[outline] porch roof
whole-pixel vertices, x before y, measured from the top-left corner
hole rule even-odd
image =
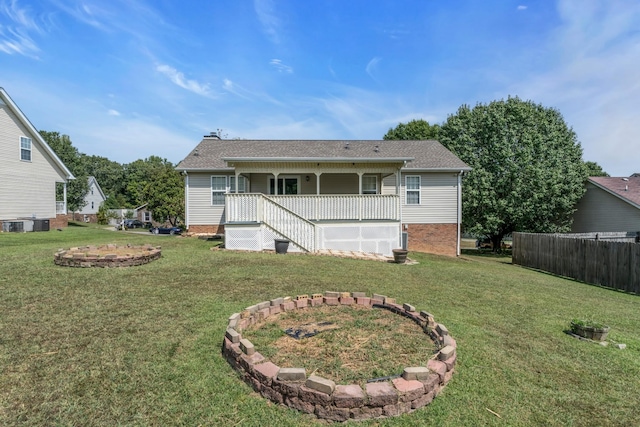
[[[263,162],[267,161],[290,162],[345,163],[394,163],[405,164],[403,170],[424,171],[472,170],[467,165],[437,141],[431,140],[406,141],[368,140],[226,140],[215,137],[205,137],[175,168],[181,171],[200,171],[233,170],[229,162]]]

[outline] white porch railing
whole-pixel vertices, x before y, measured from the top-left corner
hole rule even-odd
[[[56,214],[65,214],[67,213],[66,210],[65,202],[63,201],[56,201]]]
[[[328,221],[339,220],[350,221],[373,220],[400,220],[399,207],[399,197],[395,195],[291,195],[265,196],[261,194],[226,194],[226,220],[232,222],[262,221],[258,217],[258,201],[262,196],[267,198],[305,219],[315,221]]]
[[[266,197],[261,197],[262,222],[287,238],[300,247],[310,252],[315,252],[316,248],[316,226],[311,222],[278,204]]]

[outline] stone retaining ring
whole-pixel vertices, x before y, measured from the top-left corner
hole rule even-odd
[[[67,250],[59,249],[54,256],[54,262],[56,265],[69,267],[100,267],[104,268],[113,267],[126,267],[146,264],[161,257],[161,247],[149,245],[133,246],[129,244],[125,245],[107,244],[108,245],[96,246],[73,247]]]
[[[302,295],[294,298],[286,297],[262,302],[230,316],[222,346],[222,354],[232,367],[240,373],[243,379],[265,398],[326,420],[341,422],[351,419],[359,420],[390,417],[410,412],[428,405],[452,378],[456,361],[456,343],[444,325],[436,323],[432,315],[424,310],[419,312],[410,304],[396,304],[395,299],[376,294],[369,298],[362,292],[326,292],[322,294]],[[249,340],[242,338],[242,331],[251,325],[260,324],[269,316],[284,312],[322,305],[354,305],[383,308],[413,320],[435,343],[438,351],[427,360],[424,366],[406,367],[400,377],[385,381],[367,383],[364,390],[357,384],[337,385],[331,380],[313,375],[308,376],[304,367],[280,368],[261,355]]]

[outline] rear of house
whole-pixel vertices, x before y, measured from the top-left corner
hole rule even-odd
[[[461,217],[461,175],[471,169],[436,141],[223,140],[210,134],[176,167],[185,175],[186,226],[190,233],[224,233],[226,248],[246,250],[274,249],[274,239],[290,239],[292,250],[313,252],[326,249],[360,251],[390,255],[393,248],[407,245],[408,249],[455,256],[459,251],[459,237]]]
[[[29,231],[66,225],[66,197],[61,208],[62,212],[57,212],[56,199],[56,183],[65,183],[74,177],[55,154],[5,91],[0,87],[0,182],[0,219],[3,231]]]

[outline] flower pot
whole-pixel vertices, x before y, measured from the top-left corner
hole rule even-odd
[[[572,332],[579,336],[596,341],[604,341],[608,334],[610,328],[608,327],[597,328],[593,327],[574,324],[572,324],[571,327]]]
[[[287,252],[290,241],[285,239],[276,239],[274,240],[275,244],[275,252],[278,254],[286,254]]]
[[[406,261],[408,250],[402,249],[393,249],[392,252],[393,252],[394,260],[395,263],[405,263]]]

